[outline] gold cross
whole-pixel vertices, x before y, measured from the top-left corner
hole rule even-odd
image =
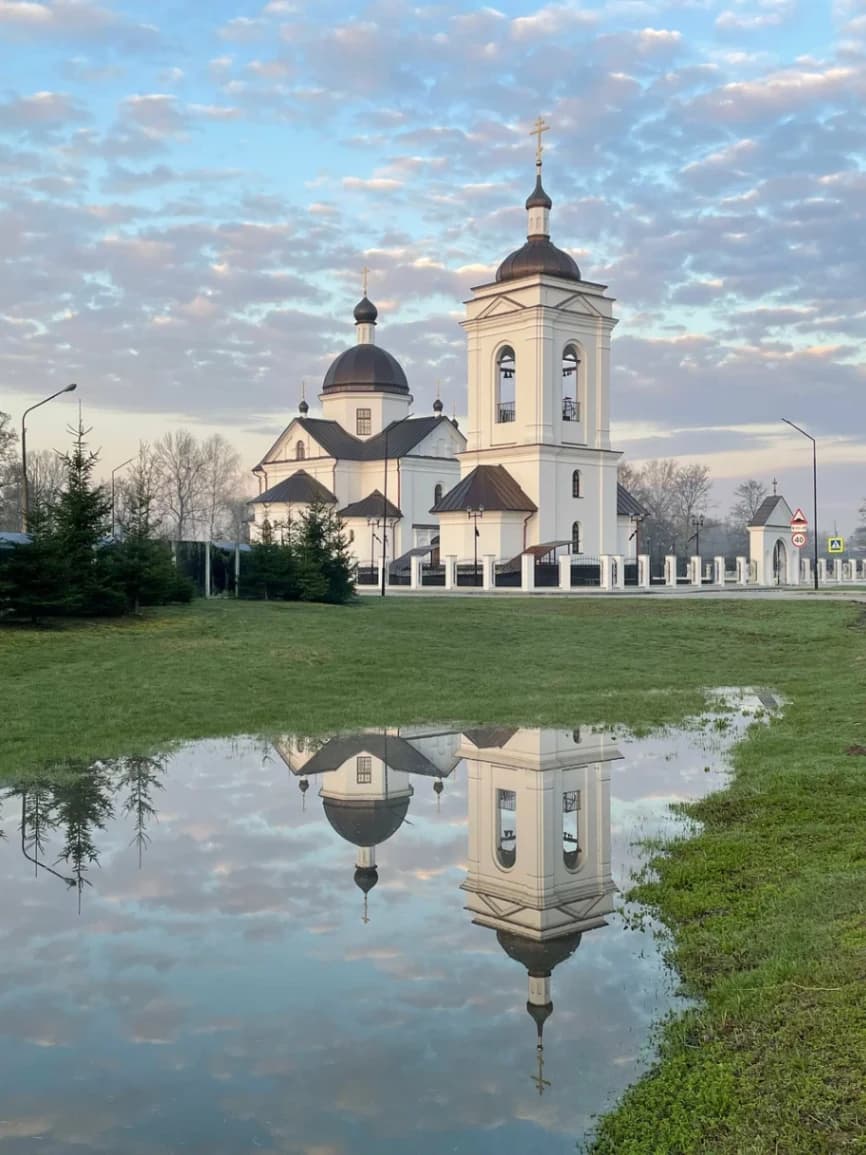
[[[368,275],[369,271],[368,267],[364,266],[362,270],[363,283],[363,296],[366,297],[368,289]]]
[[[542,139],[542,134],[551,128],[540,115],[536,120],[534,126],[529,135],[533,135],[537,137],[536,157],[536,165],[541,168],[543,148]]]

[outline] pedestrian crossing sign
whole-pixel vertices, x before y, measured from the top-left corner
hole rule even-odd
[[[840,554],[844,552],[845,546],[844,538],[837,536],[828,537],[828,553],[833,554]]]

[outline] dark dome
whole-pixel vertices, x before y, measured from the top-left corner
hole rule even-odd
[[[339,800],[323,798],[324,812],[332,828],[345,840],[357,846],[367,847],[380,845],[393,835],[403,823],[409,806],[410,795],[394,799],[382,800]]]
[[[365,895],[369,893],[378,882],[378,875],[376,867],[356,867],[354,874],[354,881],[356,885]]]
[[[306,415],[309,411],[309,407],[308,403],[304,400],[302,400],[299,405],[299,411],[302,415]]]
[[[496,272],[496,282],[510,281],[534,274],[541,273],[573,281],[581,281],[581,275],[578,265],[570,255],[557,247],[546,237],[530,237],[523,246],[506,257]]]
[[[365,295],[362,299],[356,306],[353,313],[356,323],[371,323],[375,324],[378,314],[377,308]]]
[[[437,398],[433,404],[433,409],[434,413],[441,413],[444,407],[441,399]]]
[[[348,349],[337,357],[328,370],[323,381],[323,392],[330,393],[358,390],[408,394],[409,388],[405,373],[397,360],[385,350],[373,344],[363,343]]]
[[[549,975],[557,965],[570,957],[577,948],[581,940],[581,932],[575,932],[553,939],[542,941],[533,940],[510,932],[500,930],[496,932],[498,942],[509,956],[522,964],[533,977]]]
[[[542,187],[540,174],[538,174],[535,188],[525,202],[525,206],[527,210],[537,207],[541,207],[550,210],[552,207],[552,201]]]

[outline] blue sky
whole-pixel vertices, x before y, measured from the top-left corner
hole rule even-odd
[[[544,165],[555,241],[574,253],[586,277],[609,284],[622,320],[614,336],[612,402],[615,442],[633,459],[675,455],[708,462],[717,478],[718,514],[738,478],[777,476],[792,505],[808,501],[808,444],[778,422],[787,415],[819,436],[825,517],[849,530],[866,489],[864,217],[866,114],[866,7],[862,2],[808,3],[791,0],[619,0],[608,4],[328,3],[95,3],[90,0],[0,0],[0,407],[15,412],[53,386],[75,378],[107,465],[177,424],[226,432],[253,465],[296,407],[302,377],[312,398],[331,358],[353,340],[351,317],[365,263],[380,312],[379,340],[402,360],[421,413],[429,410],[438,379],[448,408],[466,409],[462,301],[522,239],[534,156],[528,128],[539,113],[551,123]],[[33,444],[56,444],[70,415],[71,398],[40,413]]]

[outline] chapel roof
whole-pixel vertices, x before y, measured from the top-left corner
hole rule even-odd
[[[499,511],[535,512],[537,507],[521,488],[503,465],[479,465],[459,482],[434,505],[430,512],[439,514],[449,512],[464,511],[469,508]]]
[[[392,422],[382,431],[364,441],[347,432],[338,422],[319,418],[300,417],[295,420],[325,451],[327,455],[339,460],[367,461],[399,458],[407,455],[443,422],[450,422],[449,418],[437,415],[408,418]]]
[[[765,498],[749,522],[749,527],[759,527],[770,525],[788,526],[791,518],[791,511],[785,499],[780,495],[772,495]]]
[[[393,770],[432,777],[440,776],[442,771],[408,741],[400,736],[373,732],[368,732],[335,737],[326,742],[305,764],[301,772],[306,776],[336,771],[348,760],[360,754],[367,754],[380,759]]]
[[[368,495],[359,501],[350,504],[338,511],[340,516],[344,518],[373,518],[398,520],[403,516],[401,510],[385,497],[380,490],[375,489]]]
[[[618,483],[617,488],[617,512],[618,516],[640,517],[646,516],[647,511],[644,508],[637,500],[623,485]]]
[[[304,470],[298,470],[289,477],[281,481],[253,499],[251,503],[260,503],[313,504],[317,503],[336,504],[337,497],[324,485]]]

